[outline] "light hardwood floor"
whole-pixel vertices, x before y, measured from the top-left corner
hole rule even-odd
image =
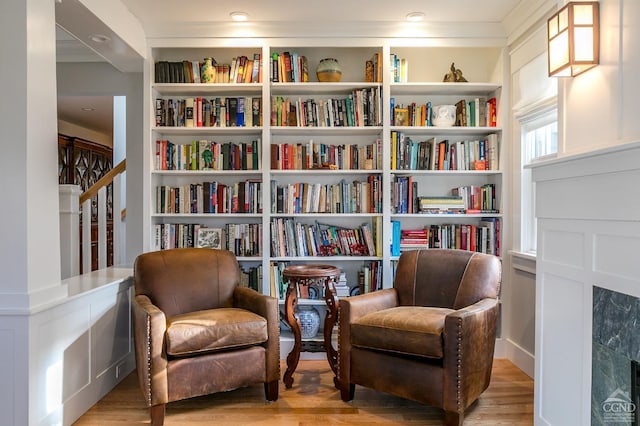
[[[353,401],[347,404],[340,399],[339,391],[334,388],[331,371],[326,361],[301,361],[294,375],[294,383],[292,389],[285,389],[284,384],[280,383],[279,401],[269,403],[265,401],[262,385],[169,403],[166,411],[165,426],[241,425],[275,425],[282,426],[305,425],[443,425],[443,412],[438,409],[358,386]],[[464,425],[533,425],[533,380],[508,361],[499,359],[494,362],[491,385],[467,411]],[[73,426],[149,425],[149,414],[140,391],[135,370],[76,422]],[[287,367],[283,364],[282,372]]]

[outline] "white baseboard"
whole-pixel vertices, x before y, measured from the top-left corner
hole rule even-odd
[[[498,339],[500,342],[500,356],[498,356],[498,341],[496,344],[496,354],[495,358],[506,358],[531,378],[534,378],[535,370],[535,356],[514,342],[509,339]]]

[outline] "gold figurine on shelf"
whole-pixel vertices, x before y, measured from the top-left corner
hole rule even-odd
[[[454,63],[452,62],[449,72],[445,74],[443,81],[444,82],[467,82],[467,80],[463,77],[461,69],[456,69]]]

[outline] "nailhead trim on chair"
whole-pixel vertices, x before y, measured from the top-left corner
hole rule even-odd
[[[457,366],[456,389],[456,399],[457,409],[458,413],[462,412],[461,394],[462,394],[461,387],[462,389],[462,343],[462,319],[458,317],[457,328],[457,343],[456,360]],[[461,283],[465,279],[469,266],[476,253],[473,253],[468,260],[461,278]]]
[[[457,404],[457,411],[461,412],[462,407],[461,400],[461,389],[462,367],[462,344],[461,346],[462,338],[462,320],[463,319],[459,318],[457,324],[458,328],[457,339],[457,348],[456,355],[457,367],[456,388],[456,392],[457,396],[456,400]]]
[[[146,319],[147,349],[147,381],[148,391],[146,397],[148,406],[151,406],[151,317],[147,314]]]

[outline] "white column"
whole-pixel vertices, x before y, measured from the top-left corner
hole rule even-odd
[[[33,343],[31,315],[51,302],[66,297],[67,289],[61,282],[59,210],[57,164],[57,127],[55,33],[55,13],[53,0],[3,0],[0,4],[0,50],[3,58],[0,62],[0,79],[3,83],[3,100],[0,104],[0,144],[2,151],[0,158],[0,177],[3,207],[0,214],[0,267],[2,274],[0,282],[0,381],[0,425],[32,425],[43,413],[32,413],[30,407],[37,396],[31,393],[38,373],[34,367],[37,356],[29,351]]]
[[[0,181],[4,182],[2,215],[0,222],[0,268],[3,272],[3,279],[0,285],[0,309],[18,309],[26,310],[66,295],[60,283],[59,212],[57,162],[57,109],[56,94],[55,17],[54,2],[50,0],[5,0],[0,9],[0,50],[6,60],[0,61],[0,80],[4,82],[4,97],[11,102],[0,102],[0,119],[2,154],[0,158]]]
[[[80,185],[59,185],[60,215],[60,239],[61,261],[61,278],[65,279],[79,274],[79,212],[79,198],[82,192]]]

